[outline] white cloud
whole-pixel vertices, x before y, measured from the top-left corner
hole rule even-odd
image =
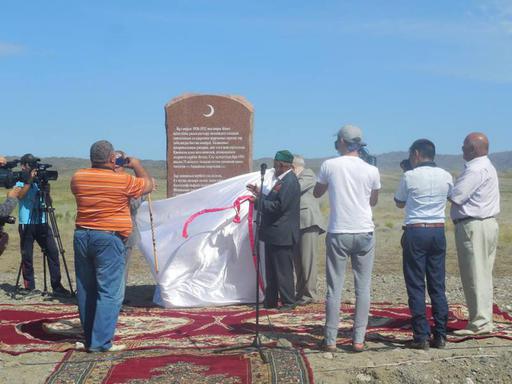
[[[407,69],[431,73],[440,76],[464,78],[479,81],[506,84],[512,83],[512,20],[512,1],[489,0],[469,9],[458,17],[439,19],[427,18],[388,18],[357,23],[345,24],[345,31],[353,33],[358,32],[384,38],[387,42],[392,44],[397,43],[395,49],[405,42],[416,44],[429,53],[419,59],[418,57],[400,56],[400,64]]]
[[[503,31],[512,36],[512,1],[508,0],[488,0],[483,3],[480,7],[482,14],[492,22],[496,23]]]
[[[0,42],[0,57],[4,56],[13,56],[21,54],[24,50],[24,47],[20,45],[2,42]]]

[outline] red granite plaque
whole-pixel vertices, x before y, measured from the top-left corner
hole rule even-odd
[[[227,96],[186,94],[173,99],[165,106],[167,143],[167,197],[174,196],[191,191],[216,182],[245,173],[252,172],[252,149],[253,107],[245,98],[238,96]]]

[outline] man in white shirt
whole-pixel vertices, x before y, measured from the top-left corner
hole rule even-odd
[[[327,160],[322,164],[313,193],[317,199],[329,190],[330,214],[326,240],[326,276],[327,280],[326,319],[324,331],[324,338],[321,348],[326,351],[335,351],[339,323],[341,296],[347,259],[351,259],[355,282],[356,298],[356,305],[352,339],[353,350],[359,352],[363,350],[369,312],[371,276],[373,266],[375,242],[371,208],[378,203],[378,191],[381,187],[378,169],[374,166],[366,163],[359,158],[359,150],[365,145],[362,141],[362,132],[358,127],[347,125],[340,129],[335,144],[336,149],[342,156]]]
[[[450,198],[452,203],[451,212],[451,217],[455,225],[455,236],[461,279],[469,313],[468,323],[465,329],[454,331],[458,335],[477,335],[491,332],[493,328],[493,269],[498,240],[498,224],[495,217],[500,213],[500,199],[498,178],[496,170],[487,156],[489,148],[489,141],[484,133],[475,132],[470,134],[465,138],[462,149],[463,157],[466,162],[464,171],[456,180],[453,192]]]
[[[428,349],[430,345],[436,348],[444,348],[446,344],[446,330],[448,318],[448,306],[445,291],[445,265],[446,243],[444,224],[447,199],[453,187],[453,180],[451,175],[446,171],[436,166],[434,162],[435,152],[435,146],[430,140],[421,139],[414,141],[409,150],[409,161],[412,169],[404,173],[402,177],[394,198],[397,207],[405,209],[404,232],[402,237],[403,259],[403,272],[406,285],[413,332],[413,340],[406,343],[406,347],[416,349]],[[430,328],[426,315],[425,294],[425,277],[432,306],[432,315],[435,323],[432,342],[429,344]]]

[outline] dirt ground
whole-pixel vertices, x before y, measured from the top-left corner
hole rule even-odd
[[[490,338],[448,345],[445,350],[416,351],[404,349],[398,344],[369,342],[367,351],[356,355],[341,347],[337,353],[324,353],[317,350],[305,350],[312,367],[316,383],[464,383],[512,383],[512,341],[495,338]],[[399,174],[383,175],[383,189],[377,206],[374,210],[377,243],[372,286],[372,302],[407,303],[407,298],[402,273],[402,264],[400,248],[401,224],[404,213],[393,206],[393,192],[398,182]],[[500,177],[501,202],[500,229],[500,238],[494,273],[494,301],[504,310],[512,314],[512,193],[512,176],[507,174]],[[15,356],[0,353],[0,383],[43,383],[62,357],[61,353],[31,353]],[[68,265],[71,277],[74,282],[72,246],[71,242],[74,225],[74,202],[69,190],[69,180],[64,178],[53,186],[53,194]],[[132,305],[151,305],[154,284],[147,263],[139,253],[134,253],[128,281],[127,298]],[[20,261],[18,242],[17,225],[5,226],[12,238],[7,250],[0,258],[0,303],[14,303],[9,293],[13,290]],[[453,236],[453,226],[448,220],[446,230],[447,242],[446,279],[448,303],[465,303],[460,280]],[[322,297],[325,292],[325,248],[321,240],[318,256],[319,272],[319,289]],[[354,302],[354,291],[351,270],[347,270],[343,301]],[[35,254],[36,286],[41,289],[43,275],[40,254],[38,249]],[[51,300],[37,295],[23,301],[36,302]],[[325,199],[322,203],[322,210],[327,215],[328,209]]]
[[[512,383],[512,341],[495,338],[490,338],[455,344],[449,344],[445,350],[418,351],[404,349],[400,344],[369,342],[367,351],[356,355],[343,347],[336,353],[326,353],[316,350],[304,350],[312,366],[316,383],[465,383]],[[62,358],[62,353],[29,353],[16,356],[0,353],[0,383],[43,383],[54,367]],[[399,303],[406,302],[405,288],[402,277],[391,264],[390,271],[386,272],[384,267],[387,263],[376,260],[379,266],[374,274],[372,292],[372,300],[376,302],[388,301]],[[129,284],[127,295],[131,305],[151,305],[153,285],[147,265],[140,254],[135,254],[130,271]],[[2,258],[0,269],[0,303],[11,303],[15,302],[10,296],[14,286],[19,260],[15,257]],[[495,301],[503,308],[512,312],[510,285],[512,278],[500,275],[495,280]],[[450,274],[447,278],[447,294],[450,302],[464,302],[458,274]],[[347,275],[344,301],[353,302],[353,285],[351,276]],[[38,295],[21,299],[25,302],[52,302],[51,298]],[[40,289],[42,271],[36,267],[36,283]],[[319,278],[320,291],[325,292],[325,281],[321,272]],[[71,258],[68,263],[73,281],[74,275]]]

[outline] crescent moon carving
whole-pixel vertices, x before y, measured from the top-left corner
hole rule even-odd
[[[207,104],[207,108],[208,107],[210,111],[207,113],[203,114],[204,117],[209,117],[213,116],[214,112],[215,114],[215,110],[214,108],[211,104]]]

